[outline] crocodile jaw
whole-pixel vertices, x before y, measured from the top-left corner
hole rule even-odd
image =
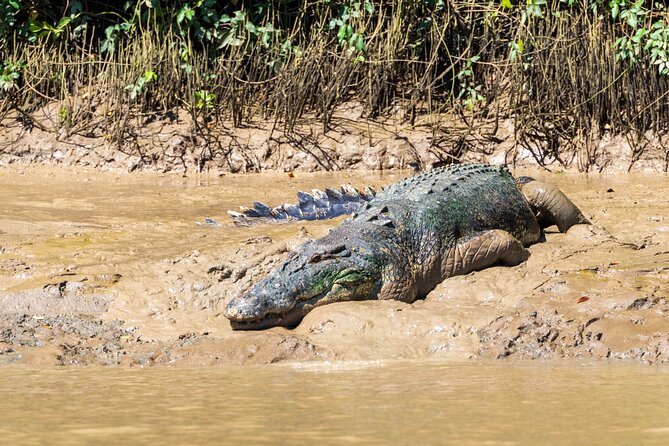
[[[308,313],[328,292],[320,293],[305,300],[298,300],[293,307],[281,313],[260,310],[266,302],[271,301],[265,293],[257,294],[252,291],[239,298],[233,299],[226,307],[224,311],[225,317],[229,319],[232,328],[236,330],[259,330],[278,326],[282,326],[288,328],[293,328],[299,324],[306,313]]]
[[[309,311],[317,306],[334,302],[375,298],[381,278],[382,262],[372,254],[370,249],[351,242],[352,239],[365,239],[353,229],[346,228],[333,231],[322,239],[302,245],[278,267],[244,294],[231,300],[223,312],[230,321],[233,329],[261,329],[276,326],[295,327]],[[342,239],[346,240],[347,244],[342,243]]]
[[[305,315],[315,307],[327,303],[375,298],[381,286],[381,278],[374,275],[352,274],[350,269],[343,268],[344,276],[332,282],[324,289],[315,292],[298,292],[294,289],[289,293],[277,296],[263,286],[262,282],[244,295],[230,301],[224,310],[224,314],[230,321],[232,328],[236,330],[258,330],[278,326],[293,328],[299,324]]]
[[[289,328],[294,328],[300,323],[304,316],[309,311],[304,308],[304,303],[300,303],[294,308],[283,314],[271,313],[265,315],[258,319],[251,320],[235,319],[228,311],[226,307],[225,315],[230,321],[231,327],[235,330],[261,330],[279,326]]]
[[[242,321],[230,320],[231,327],[235,330],[261,330],[274,327],[281,326],[288,328],[293,328],[299,324],[303,317],[302,311],[292,310],[283,316],[276,314],[269,314],[259,320],[251,321]]]

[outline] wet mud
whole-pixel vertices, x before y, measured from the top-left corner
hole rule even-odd
[[[224,211],[258,200],[274,204],[293,200],[296,190],[350,183],[377,187],[395,181],[411,172],[376,173],[224,175],[188,178],[151,174],[122,175],[82,170],[34,167],[27,170],[7,169],[0,172],[0,194],[4,203],[0,219],[0,364],[166,366],[195,366],[225,364],[262,364],[286,361],[361,360],[440,358],[452,359],[574,358],[635,360],[648,363],[669,362],[669,183],[665,174],[595,175],[559,174],[522,170],[515,174],[534,176],[557,185],[581,208],[594,225],[579,225],[562,234],[549,227],[545,242],[531,246],[529,261],[515,267],[495,267],[446,280],[425,299],[412,304],[390,301],[348,302],[315,308],[295,330],[276,328],[260,332],[233,332],[222,313],[225,304],[281,262],[290,250],[307,238],[321,236],[342,220],[234,228]]]

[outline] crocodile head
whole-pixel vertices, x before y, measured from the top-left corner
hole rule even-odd
[[[379,289],[381,281],[381,266],[370,253],[359,247],[353,247],[337,241],[332,236],[322,239],[308,242],[292,253],[286,261],[243,295],[232,300],[225,309],[224,314],[231,322],[232,327],[239,330],[262,329],[276,326],[295,327],[313,307],[332,302],[371,299]]]

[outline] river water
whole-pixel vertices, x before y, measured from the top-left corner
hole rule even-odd
[[[115,369],[55,369],[43,370],[7,369],[0,370],[0,434],[3,444],[41,445],[46,444],[159,444],[194,445],[245,444],[496,445],[663,445],[669,443],[669,369],[635,364],[518,362],[448,363],[431,361],[326,363],[314,365],[287,364],[282,366],[182,370],[166,369],[131,370]]]
[[[233,228],[224,211],[259,199],[273,205],[294,199],[295,190],[344,183],[382,185],[397,180],[407,173],[273,174],[193,178],[37,169],[0,171],[0,316],[43,311],[53,317],[22,338],[15,336],[17,328],[0,326],[0,365],[0,387],[0,444],[455,444],[460,445],[583,444],[592,445],[669,444],[669,370],[665,364],[669,351],[668,315],[669,235],[669,188],[666,175],[589,176],[536,174],[560,186],[596,222],[615,237],[548,232],[546,242],[532,246],[530,260],[517,268],[495,268],[448,280],[426,299],[411,306],[388,301],[329,305],[312,313],[298,329],[249,334],[232,333],[221,311],[224,293],[240,283],[218,282],[207,273],[209,264],[252,254],[255,241],[270,237],[274,243],[296,235],[302,228],[317,237],[337,222],[318,222]],[[121,319],[138,330],[106,343],[71,324],[59,332],[57,315],[78,310],[86,302],[89,313],[106,321]],[[91,287],[88,293],[52,296],[42,290],[65,281]],[[56,364],[102,364],[113,363],[136,368],[52,367]],[[112,360],[96,360],[107,353],[115,345]],[[278,361],[282,364],[237,366],[233,363],[260,364]],[[215,219],[220,225],[205,225],[204,217]],[[516,358],[554,358],[527,362]],[[484,359],[509,355],[509,361]],[[34,335],[40,343],[25,341]]]

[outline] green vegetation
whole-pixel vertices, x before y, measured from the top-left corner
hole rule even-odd
[[[528,0],[520,3],[510,0],[405,0],[395,1],[361,0],[188,1],[150,0],[119,2],[0,0],[0,118],[12,113],[38,126],[71,134],[104,135],[123,148],[148,115],[165,116],[179,109],[189,112],[194,136],[208,131],[210,121],[238,127],[257,119],[269,119],[289,134],[301,118],[317,119],[327,131],[336,107],[351,100],[363,104],[365,117],[372,119],[400,110],[410,126],[426,114],[436,136],[456,118],[471,132],[480,135],[480,123],[510,117],[515,121],[516,140],[530,149],[539,162],[563,159],[578,150],[586,150],[584,170],[597,155],[597,142],[605,132],[626,135],[639,157],[650,133],[664,135],[669,128],[669,16],[663,2],[616,0]],[[51,103],[58,103],[54,122],[39,121],[34,112]]]

